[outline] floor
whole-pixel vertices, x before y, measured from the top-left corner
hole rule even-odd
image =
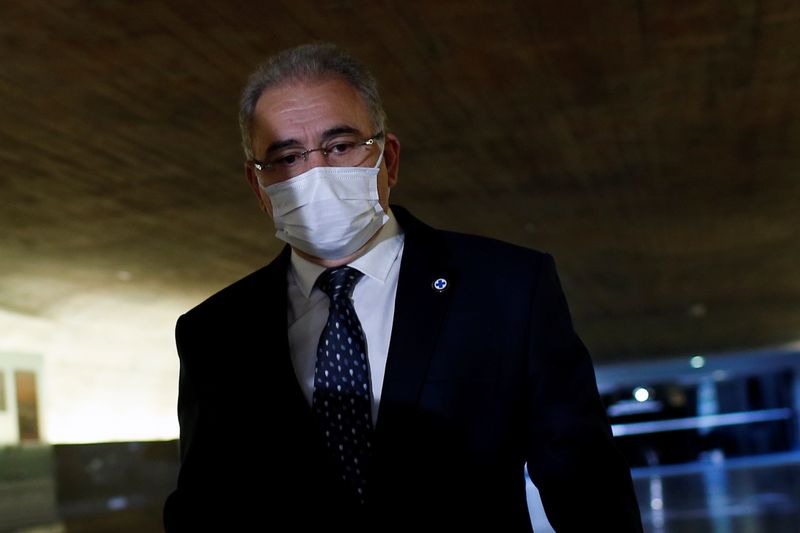
[[[632,473],[641,510],[645,532],[653,533],[800,533],[800,451],[749,458],[724,459],[720,454],[711,453],[698,463],[634,469]],[[529,481],[529,502],[535,533],[547,533],[553,531],[547,522],[537,493]]]
[[[147,446],[124,444],[76,447],[56,451],[62,481],[56,485],[50,478],[39,480],[9,479],[0,483],[0,519],[0,533],[109,533],[151,533],[160,531],[161,506],[168,487],[173,485],[177,462],[164,459],[174,455],[174,443],[151,444]],[[632,473],[646,533],[800,533],[800,450],[793,452],[745,458],[725,458],[719,453],[709,453],[700,461],[688,464],[633,469]],[[529,501],[535,533],[552,533],[534,487],[529,482]],[[121,468],[127,463],[135,464],[136,468]],[[143,480],[142,471],[150,476]]]

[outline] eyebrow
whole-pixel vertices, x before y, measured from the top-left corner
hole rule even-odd
[[[338,125],[324,131],[321,136],[321,142],[323,143],[327,140],[338,135],[345,134],[356,134],[361,135],[361,132],[357,129],[351,126],[343,125]],[[269,154],[291,146],[303,146],[301,142],[295,139],[286,139],[273,142],[266,149],[265,154]]]

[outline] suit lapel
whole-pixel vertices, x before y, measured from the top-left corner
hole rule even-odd
[[[383,449],[381,441],[402,430],[403,420],[416,410],[419,398],[439,336],[450,298],[458,283],[458,272],[450,265],[438,232],[414,218],[404,208],[392,206],[393,211],[405,233],[405,241],[396,296],[394,318],[376,429],[376,451]],[[305,444],[322,450],[313,415],[298,384],[291,361],[288,344],[286,275],[290,254],[288,247],[264,272],[259,284],[263,288],[258,291],[270,302],[265,313],[251,313],[260,323],[249,328],[252,347],[270,343],[272,356],[265,366],[281,378],[271,382],[283,384],[287,415],[294,418],[293,426],[309,440]],[[447,287],[440,291],[432,285],[439,279],[447,280]]]
[[[416,406],[439,335],[457,273],[448,266],[443,247],[438,242],[436,231],[415,219],[404,209],[393,205],[392,209],[405,233],[405,241],[397,292],[393,325],[376,429],[379,434],[391,434],[391,426],[401,413],[407,413]],[[447,285],[442,291],[432,285],[438,279],[446,280]]]
[[[405,241],[396,297],[394,319],[375,435],[376,453],[383,456],[382,451],[391,450],[392,435],[403,430],[404,421],[416,410],[419,398],[439,336],[452,291],[458,285],[457,272],[450,267],[437,231],[421,223],[400,207],[392,206],[393,211],[405,233]],[[329,471],[327,476],[319,474],[328,468],[323,441],[295,376],[288,345],[286,274],[290,256],[288,247],[264,272],[259,284],[267,301],[266,312],[250,314],[261,323],[251,325],[249,339],[254,347],[268,342],[272,348],[270,361],[266,363],[267,370],[278,374],[280,378],[271,382],[282,384],[286,404],[287,425],[295,429],[299,448],[308,452],[302,456],[313,458],[305,467],[314,470],[320,480],[339,480]],[[437,290],[432,283],[443,278],[448,284],[444,290]]]
[[[252,357],[259,361],[263,372],[254,376],[260,383],[256,390],[262,390],[266,381],[276,388],[277,396],[287,402],[286,411],[292,413],[293,421],[301,427],[312,422],[311,413],[296,377],[289,348],[287,314],[288,301],[287,290],[287,274],[291,250],[287,245],[281,254],[267,267],[261,272],[254,291],[259,310],[254,309],[248,312],[246,332],[248,339],[246,345],[252,347]],[[266,357],[263,350],[265,346],[269,348]]]
[[[451,294],[458,281],[456,272],[450,265],[437,231],[416,219],[402,207],[392,206],[393,211],[405,233],[405,242],[395,304],[394,319],[381,398],[376,432],[387,431],[397,412],[408,412],[415,407],[433,355]],[[285,385],[292,412],[299,414],[302,423],[314,421],[296,378],[290,357],[288,343],[286,274],[291,256],[288,245],[277,259],[262,271],[258,291],[269,304],[265,306],[267,313],[250,313],[253,319],[264,323],[252,324],[248,327],[252,347],[269,342],[277,360],[268,361],[266,365],[282,378],[276,381]],[[440,278],[446,280],[447,287],[439,291],[432,285]]]
[[[306,400],[296,376],[289,349],[287,309],[288,305],[287,278],[291,250],[287,245],[281,254],[265,268],[257,272],[252,284],[242,288],[243,296],[238,303],[235,322],[239,325],[231,335],[236,337],[241,334],[244,357],[253,364],[247,367],[248,398],[259,414],[266,415],[263,419],[247,420],[261,426],[268,432],[270,443],[256,443],[260,453],[269,452],[260,457],[260,462],[276,482],[284,484],[278,488],[290,499],[296,490],[298,497],[307,496],[307,480],[314,479],[314,490],[335,499],[338,492],[338,476],[329,464],[327,450],[313,413]]]

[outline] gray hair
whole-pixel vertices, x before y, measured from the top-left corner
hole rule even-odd
[[[240,102],[239,121],[244,152],[248,160],[254,157],[252,145],[252,122],[257,102],[265,90],[287,83],[313,81],[334,78],[340,78],[352,86],[362,98],[369,114],[375,131],[384,131],[386,118],[375,79],[365,66],[332,44],[328,43],[312,43],[281,51],[260,65],[250,77],[243,91]]]

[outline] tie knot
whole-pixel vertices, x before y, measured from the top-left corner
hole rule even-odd
[[[316,284],[323,291],[333,300],[335,300],[343,296],[349,298],[355,285],[363,275],[363,273],[349,266],[342,266],[325,270],[319,277]]]

